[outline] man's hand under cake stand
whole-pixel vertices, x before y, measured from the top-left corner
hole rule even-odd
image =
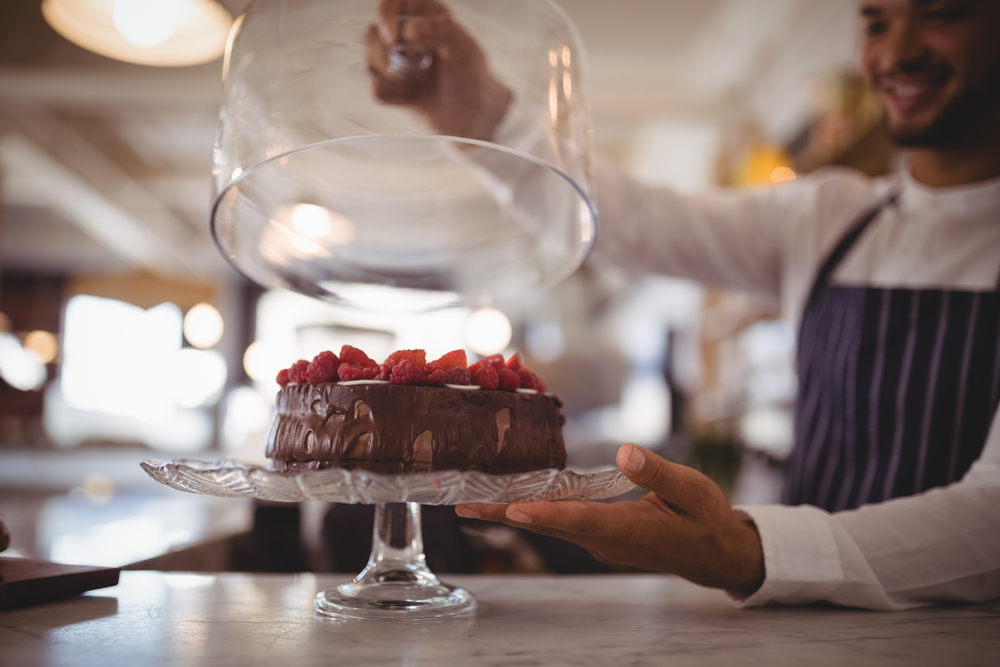
[[[671,463],[637,445],[624,444],[617,453],[617,465],[630,481],[652,492],[637,502],[623,501],[608,503],[580,501],[515,503],[506,505],[477,503],[457,505],[456,512],[463,517],[484,519],[571,541],[587,549],[594,557],[603,562],[675,574],[701,585],[725,589],[739,596],[748,596],[758,589],[764,580],[764,563],[761,539],[753,523],[733,508],[721,489],[708,478],[691,468]]]

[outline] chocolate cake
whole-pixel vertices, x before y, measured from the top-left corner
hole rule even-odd
[[[403,473],[455,469],[501,474],[565,467],[566,453],[561,431],[564,421],[557,398],[532,390],[489,390],[474,386],[417,386],[372,380],[292,384],[284,385],[277,396],[277,412],[268,436],[266,452],[277,471],[317,470],[336,467],[386,473]]]

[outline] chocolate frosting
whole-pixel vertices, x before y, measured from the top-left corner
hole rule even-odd
[[[475,469],[498,474],[565,467],[566,453],[561,430],[565,420],[559,410],[561,403],[553,396],[510,392],[385,384],[322,384],[287,385],[278,392],[276,415],[268,436],[266,453],[277,470],[305,470],[337,467],[365,469],[384,473],[455,469]]]

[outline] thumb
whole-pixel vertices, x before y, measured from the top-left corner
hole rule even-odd
[[[688,514],[697,514],[704,510],[712,495],[713,482],[700,473],[689,467],[669,462],[643,447],[628,443],[619,448],[616,458],[616,463],[628,479],[640,487],[649,490],[674,507]]]
[[[402,37],[407,44],[428,49],[444,60],[452,60],[463,63],[477,63],[483,60],[482,51],[476,40],[449,16],[444,15],[414,17],[402,26]]]
[[[406,43],[414,46],[418,46],[435,50],[453,40],[457,31],[455,24],[448,15],[437,15],[435,16],[414,16],[403,22],[401,30],[401,36]]]

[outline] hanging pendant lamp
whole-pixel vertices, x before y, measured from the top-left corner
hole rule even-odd
[[[43,0],[41,8],[43,16],[52,28],[71,42],[106,57],[137,64],[168,67],[196,65],[214,60],[223,54],[232,18],[228,10],[213,0]]]

